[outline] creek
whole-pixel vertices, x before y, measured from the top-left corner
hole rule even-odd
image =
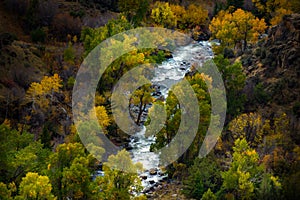
[[[178,47],[172,54],[172,58],[168,59],[159,65],[155,69],[155,75],[151,81],[153,85],[156,89],[156,94],[158,94],[165,99],[167,98],[168,92],[172,86],[182,80],[186,74],[190,71],[190,67],[196,62],[200,67],[207,60],[212,58],[213,54],[210,42],[204,41],[200,42],[194,42],[186,46]],[[157,188],[161,187],[161,183],[167,179],[167,174],[160,169],[159,164],[159,155],[154,153],[155,152],[150,152],[150,148],[151,144],[155,142],[155,136],[145,137],[146,126],[143,126],[141,131],[132,136],[129,145],[129,152],[131,153],[133,162],[138,162],[142,163],[145,170],[143,173],[139,174],[142,180],[142,184],[144,188],[144,193],[149,193]],[[143,115],[144,117],[141,121],[145,121],[147,117],[147,109],[152,106],[150,104]]]

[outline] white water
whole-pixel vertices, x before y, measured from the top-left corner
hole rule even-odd
[[[158,66],[155,70],[155,75],[151,82],[155,85],[160,86],[160,91],[165,98],[167,97],[169,89],[173,85],[183,79],[185,75],[189,70],[190,67],[195,63],[201,66],[205,61],[213,57],[213,53],[209,42],[204,41],[202,42],[189,44],[189,45],[177,48],[173,54],[173,58],[169,59]],[[146,129],[144,126],[141,131],[136,133],[131,139],[131,141],[129,144],[133,149],[130,151],[132,155],[132,160],[135,162],[142,162],[145,172],[140,176],[147,176],[147,179],[142,181],[142,185],[149,188],[153,186],[163,178],[165,177],[165,175],[161,175],[159,167],[159,155],[155,154],[154,152],[150,152],[150,145],[155,142],[155,137],[153,136],[147,138],[144,134]],[[155,175],[150,175],[149,170],[151,169],[155,169],[159,172]]]

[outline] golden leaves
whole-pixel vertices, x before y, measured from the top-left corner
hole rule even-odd
[[[216,17],[214,17],[209,26],[210,31],[212,32],[212,36],[217,39],[221,40],[221,45],[231,48],[236,47],[237,43],[242,42],[244,43],[244,48],[246,48],[247,42],[256,42],[259,35],[263,33],[267,27],[263,19],[261,20],[257,18],[250,12],[245,11],[241,9],[237,9],[235,12],[231,13],[228,11],[220,11]]]
[[[26,96],[27,100],[32,101],[35,105],[35,103],[39,105],[40,108],[47,108],[50,102],[53,98],[53,93],[55,92],[59,92],[59,91],[62,86],[62,81],[59,76],[58,74],[54,74],[54,75],[50,77],[48,76],[44,76],[40,83],[34,82],[32,83],[26,93]]]

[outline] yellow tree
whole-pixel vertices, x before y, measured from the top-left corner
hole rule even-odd
[[[40,108],[45,109],[48,107],[50,102],[53,101],[53,96],[54,92],[59,92],[59,91],[62,86],[62,81],[57,73],[52,76],[44,76],[40,83],[34,82],[32,83],[26,93],[26,96],[27,100],[31,101],[33,105],[34,110],[37,104]]]
[[[236,139],[241,139],[245,138],[251,145],[251,146],[255,146],[261,143],[264,130],[264,123],[262,119],[261,115],[260,115],[256,113],[251,113],[247,114],[242,114],[230,122],[229,127],[229,129],[232,133],[233,138]]]
[[[196,27],[197,26],[205,25],[207,21],[208,17],[208,11],[201,6],[199,6],[192,4],[186,9],[182,6],[178,5],[175,5],[171,4],[170,6],[171,10],[174,14],[176,18],[177,28],[181,29],[192,28]]]
[[[292,13],[292,5],[296,4],[295,3],[290,1],[291,0],[252,0],[255,6],[261,14],[262,14],[269,20],[271,25],[275,25],[281,22],[283,16]]]
[[[248,42],[254,43],[258,40],[258,36],[263,33],[267,27],[264,19],[259,19],[255,17],[252,13],[245,11],[241,9],[237,9],[235,12],[231,13],[227,11],[220,11],[217,16],[213,18],[209,27],[212,33],[213,38],[218,38],[221,42],[221,51],[226,47],[231,48],[236,48],[238,44],[243,44],[243,49],[244,51],[247,47]]]
[[[184,16],[184,20],[186,21],[190,28],[194,27],[198,25],[205,25],[207,21],[208,17],[208,11],[201,6],[197,6],[193,4],[190,4],[188,8],[185,15]]]
[[[184,23],[186,23],[184,19],[184,17],[186,14],[186,10],[183,6],[171,4],[170,7],[176,18],[177,22],[177,27],[180,29],[184,29],[186,28],[186,24]]]
[[[37,200],[41,200],[45,199],[50,200],[54,200],[57,198],[51,193],[52,187],[52,186],[47,176],[42,176],[37,173],[28,172],[24,178],[23,178],[21,184],[20,182],[19,193],[20,195],[16,197],[16,199],[20,199]]]
[[[99,125],[103,128],[106,128],[109,124],[110,126],[111,120],[104,106],[97,106],[95,107],[96,117],[97,115]]]
[[[155,3],[154,7],[151,12],[151,18],[154,22],[155,24],[168,28],[176,27],[177,22],[176,21],[176,17],[174,13],[173,13],[169,4],[170,3],[160,2],[159,1]]]
[[[111,199],[132,199],[132,189],[139,193],[141,189],[141,183],[139,178],[137,174],[138,171],[142,170],[142,164],[138,163],[134,164],[131,159],[129,153],[125,149],[117,153],[119,154],[109,156],[108,161],[104,163],[103,168],[104,168],[105,176],[102,177],[100,176],[96,178],[96,183],[98,187],[96,190],[101,191],[98,195],[99,195],[98,199],[110,200]]]

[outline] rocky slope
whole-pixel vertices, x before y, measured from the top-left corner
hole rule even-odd
[[[267,116],[274,114],[280,110],[286,112],[291,118],[294,133],[299,132],[300,128],[299,124],[300,110],[300,14],[292,14],[294,15],[285,16],[283,20],[279,25],[275,26],[270,29],[267,37],[259,42],[257,47],[246,52],[241,58],[247,77],[246,86],[244,90],[247,96],[248,101],[246,105],[246,111],[253,111],[258,110]],[[300,142],[299,134],[294,136],[298,143]]]
[[[18,107],[23,100],[25,95],[25,90],[29,87],[30,83],[40,80],[44,74],[43,70],[44,64],[40,56],[40,50],[36,47],[27,43],[19,41],[11,41],[13,40],[9,34],[1,34],[0,37],[0,99],[0,123],[7,117],[18,119],[19,118]],[[15,111],[17,112],[10,112]]]

